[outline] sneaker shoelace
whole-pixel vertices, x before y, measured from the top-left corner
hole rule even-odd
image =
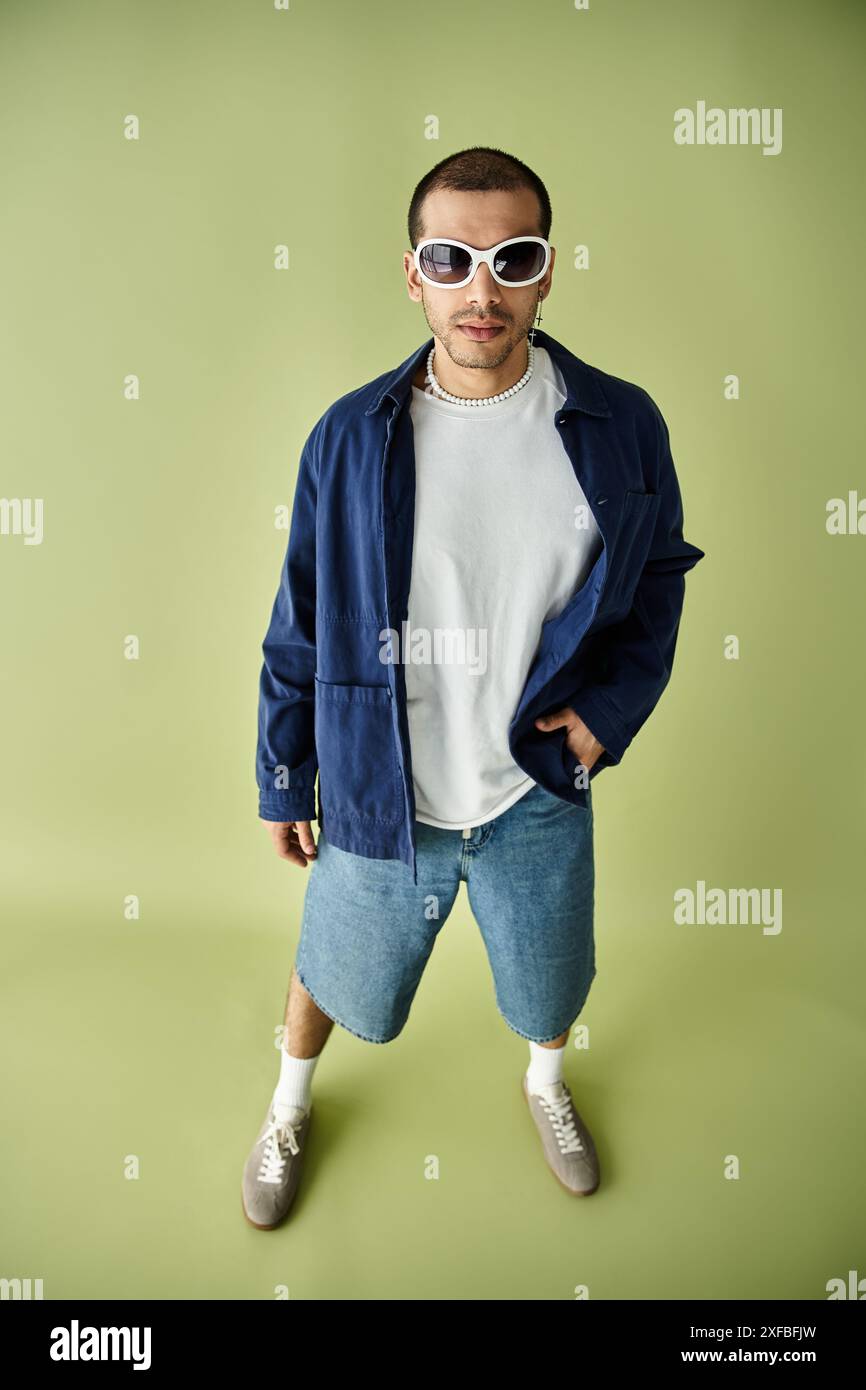
[[[564,1153],[583,1152],[583,1146],[576,1129],[570,1094],[564,1082],[557,1082],[535,1094],[552,1125],[560,1150]]]
[[[262,1161],[258,1175],[260,1182],[278,1184],[282,1179],[289,1152],[297,1156],[300,1150],[296,1135],[301,1123],[294,1125],[272,1118],[260,1142],[264,1145]]]

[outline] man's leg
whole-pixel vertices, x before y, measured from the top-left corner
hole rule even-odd
[[[274,1111],[277,1119],[287,1121],[291,1118],[290,1112],[294,1109],[305,1111],[310,1110],[312,1079],[316,1064],[333,1027],[333,1020],[320,1010],[301,982],[293,965],[288,990],[280,1055],[281,1061],[279,1081],[273,1097]]]
[[[291,1054],[300,1058],[311,1058],[319,1055],[333,1028],[335,1022],[318,1007],[301,982],[293,966],[288,990],[284,1026],[284,1045]]]
[[[573,806],[538,785],[481,832],[468,875],[468,895],[484,939],[494,976],[498,1006],[508,1026],[528,1040],[530,1062],[521,1084],[542,1141],[545,1157],[560,1182],[574,1194],[587,1195],[599,1186],[599,1164],[591,1134],[576,1109],[562,1071],[570,1028],[581,1012],[595,974],[593,826],[591,805]]]
[[[245,1167],[243,1183],[244,1211],[252,1224],[269,1230],[285,1217],[294,1197],[308,1127],[314,1107],[310,1100],[312,1074],[335,1021],[357,1037],[375,1043],[388,1043],[402,1030],[433,945],[452,908],[459,886],[459,832],[446,832],[418,823],[419,883],[401,861],[371,859],[332,847],[323,831],[317,840],[318,856],[308,880],[298,947],[291,975],[282,1032],[280,1079],[268,1115]],[[437,912],[431,916],[431,899],[435,899]]]

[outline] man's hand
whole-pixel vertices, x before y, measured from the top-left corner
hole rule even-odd
[[[535,726],[546,733],[563,726],[567,726],[566,744],[579,763],[589,771],[604,751],[603,745],[597,740],[583,720],[569,707],[563,707],[549,715],[535,719]]]
[[[317,858],[317,851],[311,830],[311,823],[306,821],[285,823],[269,821],[265,821],[278,856],[302,867],[307,867],[308,862]]]

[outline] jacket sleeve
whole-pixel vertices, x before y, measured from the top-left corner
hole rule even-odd
[[[267,632],[262,645],[263,657],[259,686],[256,779],[259,791],[259,816],[272,821],[313,821],[316,816],[315,785],[318,766],[315,742],[316,598],[316,515],[318,484],[317,457],[311,433],[302,452],[296,484],[288,544]]]
[[[632,740],[655,708],[670,678],[685,595],[685,575],[706,553],[684,540],[682,499],[672,457],[668,428],[658,408],[650,398],[658,432],[657,489],[661,498],[647,560],[635,590],[632,609],[626,618],[599,633],[589,680],[566,702],[583,720],[605,749],[589,774],[619,763]]]

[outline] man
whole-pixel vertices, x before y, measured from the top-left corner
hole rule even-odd
[[[334,1021],[369,1042],[387,1042],[401,1032],[434,942],[464,879],[491,966],[498,1009],[510,1028],[527,1039],[531,1058],[521,1083],[548,1164],[567,1191],[586,1196],[600,1183],[597,1149],[562,1074],[565,1046],[595,977],[592,776],[619,761],[669,681],[688,571],[705,553],[683,539],[681,499],[664,419],[644,389],[591,367],[534,325],[552,285],[551,209],[545,185],[524,163],[498,150],[477,146],[444,159],[421,180],[411,201],[404,267],[409,297],[421,304],[433,336],[402,365],[338,399],[316,423],[302,451],[286,558],[263,649],[256,767],[260,810],[280,857],[311,870],[286,1012],[279,1081],[243,1173],[243,1209],[250,1223],[268,1230],[285,1218],[296,1191],[312,1112],[311,1077]]]

